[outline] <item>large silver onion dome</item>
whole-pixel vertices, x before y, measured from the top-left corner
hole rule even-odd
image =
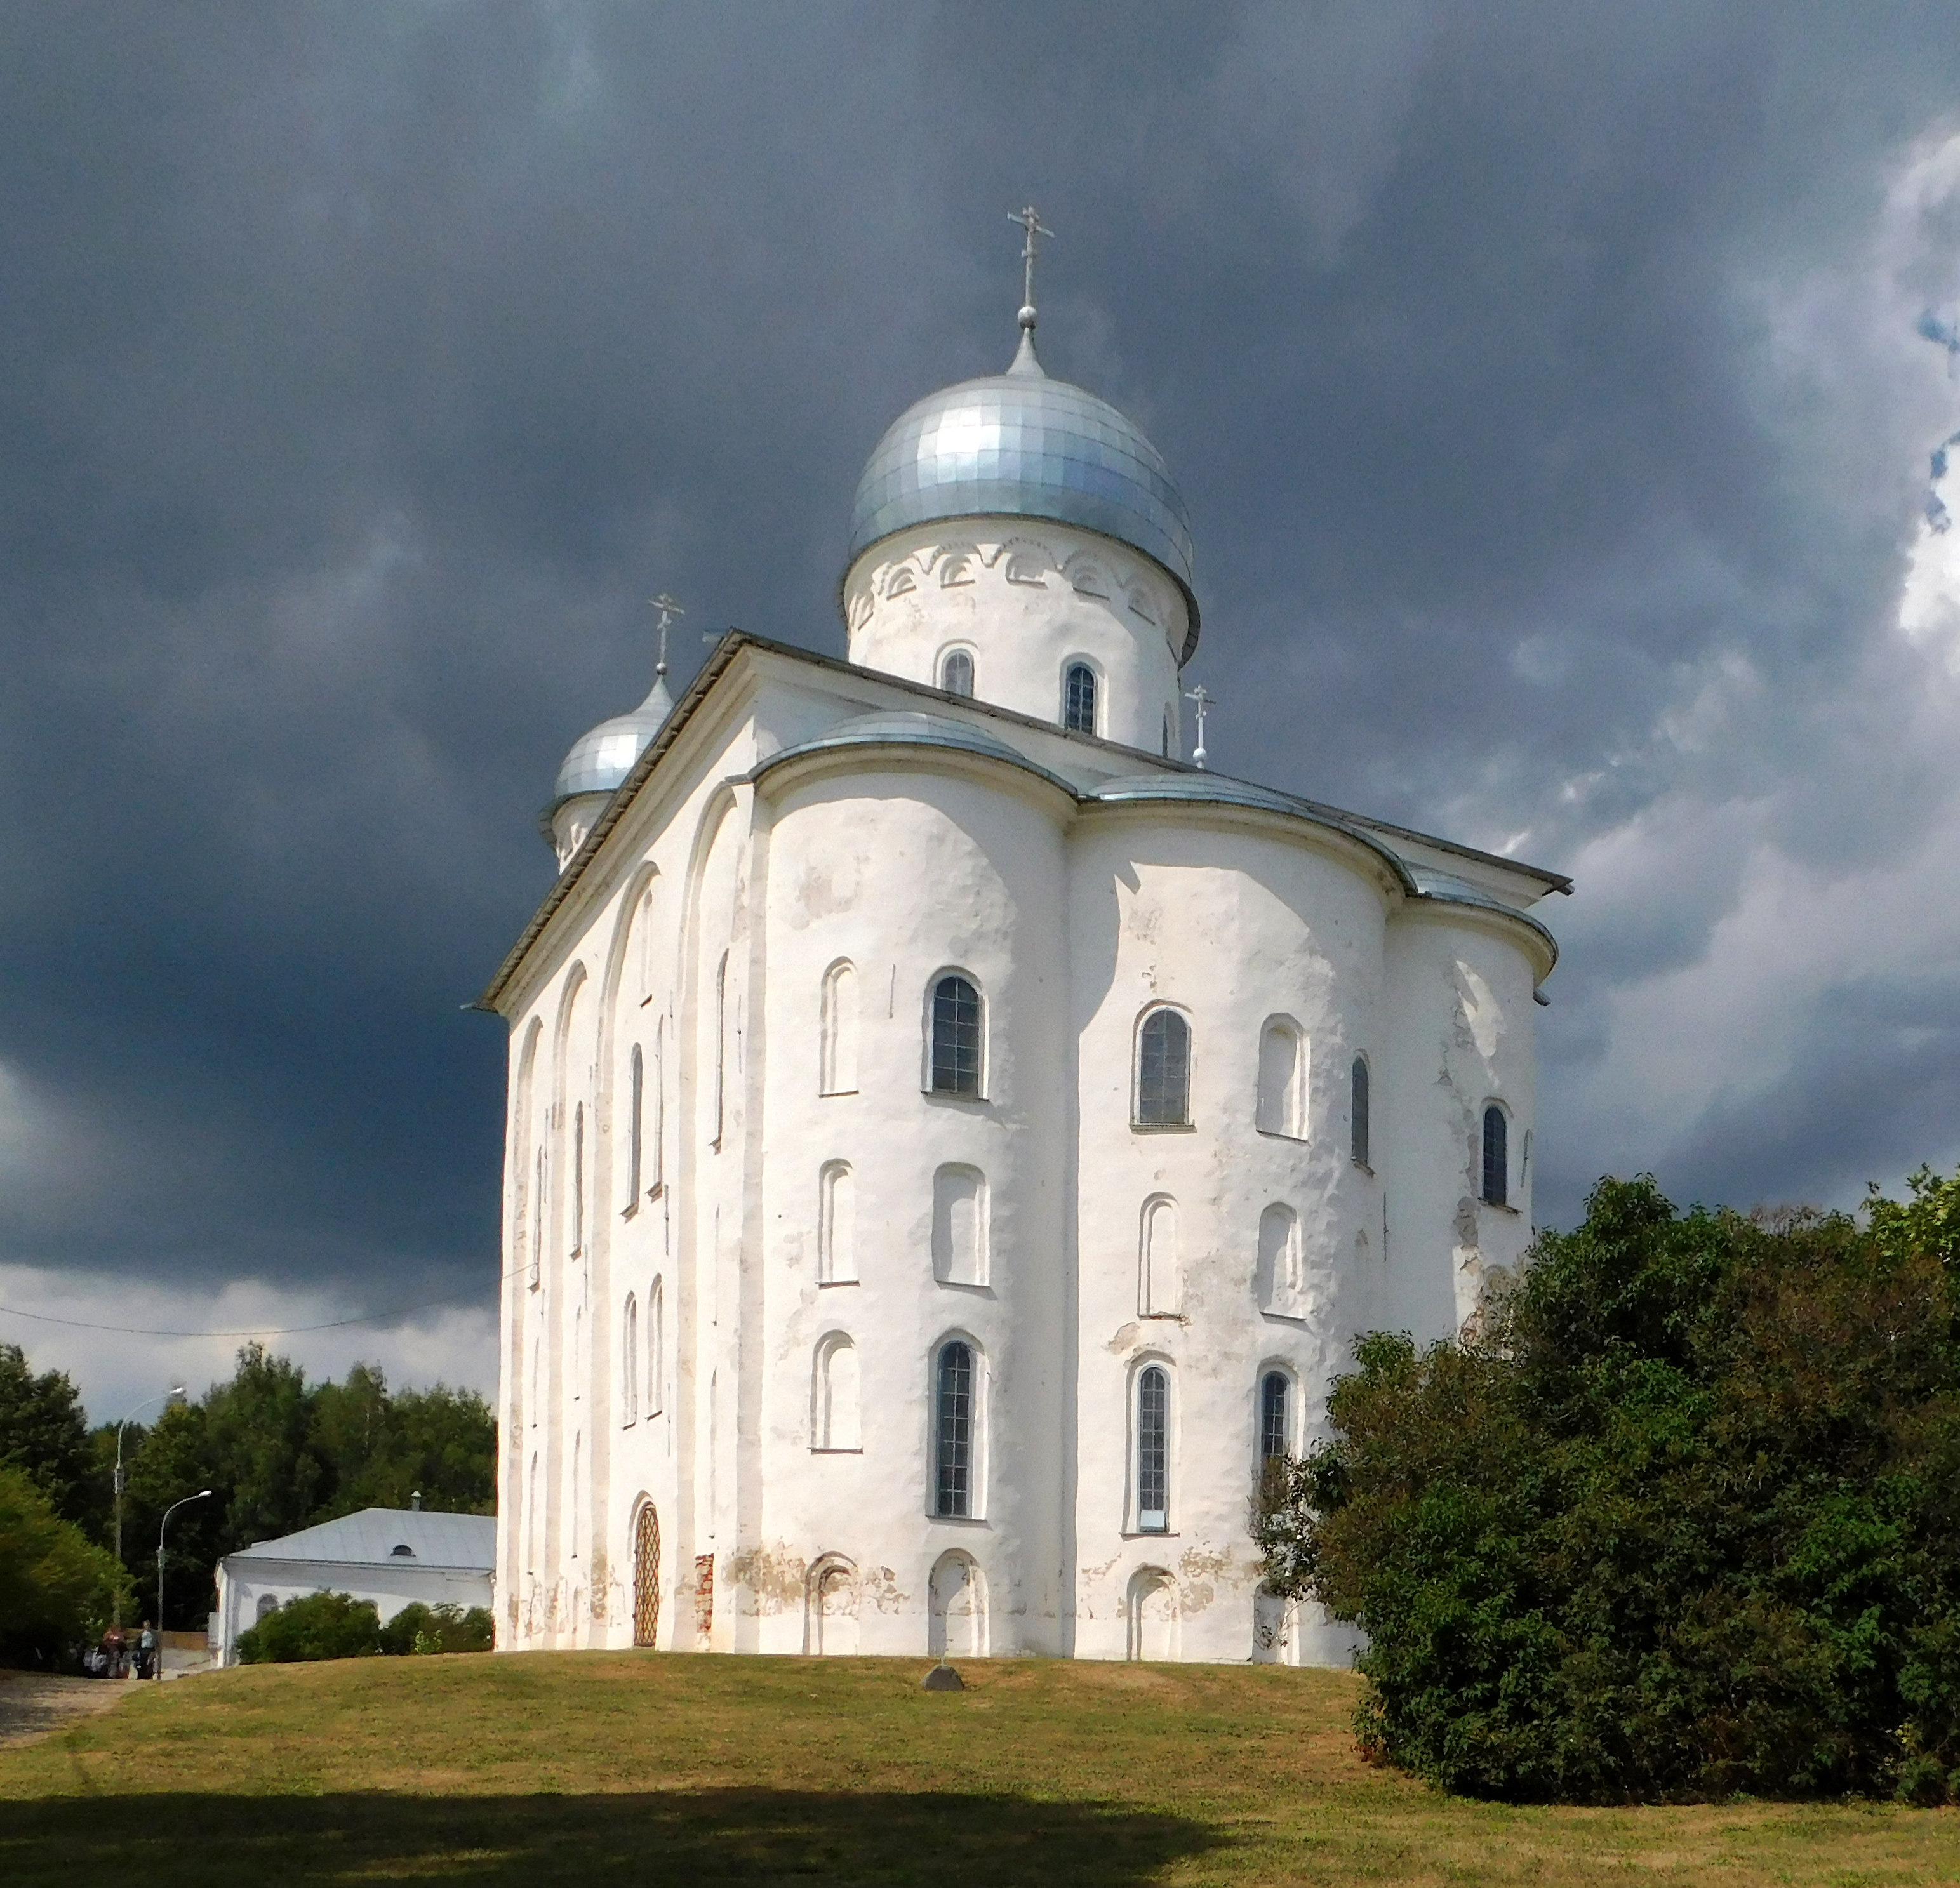
[[[1179,585],[1190,609],[1190,640],[1195,644],[1198,612],[1192,586],[1192,545],[1188,513],[1163,459],[1138,428],[1112,405],[1080,388],[1047,377],[1035,358],[1031,334],[1024,334],[1020,352],[1007,373],[959,383],[918,402],[891,424],[873,453],[858,484],[854,507],[847,570],[864,550],[891,533],[931,520],[988,515],[1043,519],[1089,529],[1129,545],[1153,560]]]
[[[665,666],[663,662],[649,695],[635,710],[603,721],[582,736],[571,748],[558,771],[553,794],[553,807],[575,796],[590,793],[613,793],[667,719],[674,705],[665,681]]]

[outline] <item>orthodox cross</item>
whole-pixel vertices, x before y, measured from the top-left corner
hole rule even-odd
[[[1206,766],[1207,756],[1204,729],[1205,719],[1208,708],[1215,704],[1215,699],[1200,685],[1185,696],[1195,704],[1196,737],[1192,757],[1195,765],[1202,771]]]
[[[667,593],[663,592],[649,602],[658,612],[659,653],[656,673],[657,678],[664,678],[667,672],[668,636],[672,618],[686,615],[685,610]]]
[[[1038,253],[1037,237],[1045,237],[1053,240],[1055,233],[1040,223],[1037,211],[1031,204],[1017,213],[1009,213],[1009,220],[1023,227],[1026,237],[1022,253],[1024,265],[1024,300],[1019,313],[1020,325],[1024,329],[1033,329],[1036,318],[1034,302],[1034,270]]]

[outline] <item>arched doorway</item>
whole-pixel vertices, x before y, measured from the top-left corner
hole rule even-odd
[[[657,1510],[651,1500],[641,1505],[635,1528],[633,1642],[637,1646],[651,1647],[656,1645],[661,1594],[660,1580],[660,1534]]]
[[[1139,1569],[1130,1582],[1128,1593],[1129,1618],[1128,1654],[1131,1660],[1159,1662],[1173,1661],[1178,1658],[1178,1597],[1176,1587],[1168,1573],[1162,1569],[1147,1567]]]

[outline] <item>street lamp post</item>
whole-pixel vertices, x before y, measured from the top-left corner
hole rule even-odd
[[[160,1524],[158,1561],[157,1657],[155,1676],[160,1680],[162,1673],[162,1643],[164,1590],[164,1533],[169,1518],[179,1508],[211,1495],[214,1491],[207,1489],[174,1503],[167,1508]]]
[[[179,1384],[137,1405],[117,1426],[117,1445],[114,1479],[114,1556],[119,1566],[122,1560],[123,1502],[126,1481],[123,1455],[124,1429],[135,1416],[155,1402],[170,1400],[186,1395],[186,1386]],[[119,1583],[113,1606],[114,1623],[120,1625],[120,1588]]]

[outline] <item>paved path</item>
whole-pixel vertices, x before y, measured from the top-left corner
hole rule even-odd
[[[129,1682],[0,1670],[0,1750],[27,1743],[120,1702],[134,1688]]]

